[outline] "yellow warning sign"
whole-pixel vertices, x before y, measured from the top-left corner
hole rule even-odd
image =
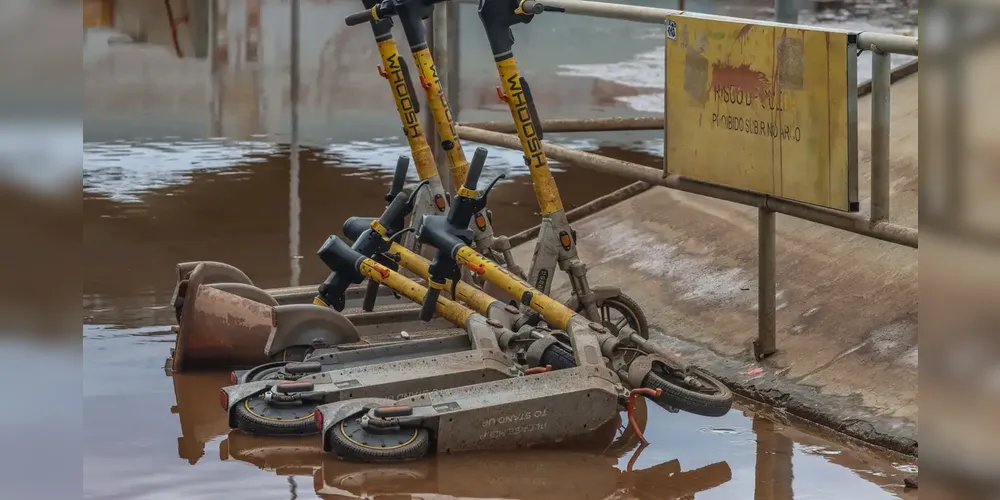
[[[666,18],[665,172],[846,211],[857,211],[857,114],[856,35],[849,32],[685,14]]]

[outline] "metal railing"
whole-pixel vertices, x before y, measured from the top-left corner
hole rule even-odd
[[[893,76],[889,54],[918,55],[918,38],[891,34],[862,32],[857,37],[858,50],[872,52],[872,80],[861,85],[872,93],[871,142],[871,204],[869,217],[859,213],[847,213],[751,191],[723,186],[674,174],[666,175],[660,170],[629,162],[546,143],[543,147],[548,157],[581,167],[653,185],[657,185],[758,208],[758,335],[754,345],[756,358],[760,359],[776,352],[776,256],[775,212],[912,248],[918,248],[918,229],[889,222],[890,214],[890,86]],[[564,8],[567,14],[618,19],[654,24],[664,24],[668,15],[683,15],[682,11],[667,9],[580,0],[549,0],[546,4]],[[664,117],[623,118],[542,120],[542,129],[551,132],[612,131],[619,130],[663,130]],[[460,137],[485,144],[520,150],[520,142],[514,133],[513,122],[464,123],[456,128]],[[455,76],[458,72],[448,51],[442,50],[435,55],[437,66]],[[457,23],[452,22],[446,34],[436,33],[435,40],[457,39]],[[757,23],[763,25],[779,25],[771,22],[700,15],[717,19]],[[434,29],[446,24],[435,18]]]

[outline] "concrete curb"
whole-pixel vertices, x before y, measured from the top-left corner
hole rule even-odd
[[[833,396],[820,393],[815,387],[793,382],[769,365],[745,360],[753,357],[749,347],[745,352],[745,358],[735,359],[719,355],[709,347],[667,335],[653,327],[653,341],[666,349],[679,355],[687,362],[705,369],[718,378],[737,394],[752,400],[777,408],[821,426],[868,443],[911,456],[917,456],[918,444],[917,425],[903,420],[883,417],[874,410],[862,406],[859,398]]]

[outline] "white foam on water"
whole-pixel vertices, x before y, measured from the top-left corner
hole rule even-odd
[[[102,195],[115,201],[126,203],[139,203],[141,195],[150,191],[188,183],[193,173],[208,170],[225,170],[241,165],[265,162],[268,156],[274,153],[278,146],[262,142],[205,140],[199,141],[162,140],[138,143],[126,142],[86,143],[83,148],[83,192]]]
[[[335,166],[355,167],[359,165],[387,172],[393,172],[399,156],[410,156],[410,148],[397,137],[374,139],[370,141],[357,141],[328,145],[325,151],[329,154],[334,155],[340,160],[335,162]],[[463,141],[462,148],[467,158],[470,162],[477,147],[484,147],[489,151],[484,169],[479,182],[479,187],[484,187],[497,175],[504,174],[510,178],[529,174],[521,151],[485,145],[469,141]],[[595,151],[599,144],[593,140],[564,137],[552,137],[546,136],[546,140],[564,147],[585,151]],[[550,169],[555,172],[563,171],[563,167],[556,160],[550,160]],[[408,181],[416,181],[418,176],[412,162],[408,174]]]
[[[143,195],[154,190],[187,184],[196,172],[214,170],[226,174],[226,170],[265,162],[284,146],[258,141],[228,141],[216,139],[189,141],[170,138],[156,140],[85,143],[82,150],[83,174],[83,192],[100,195],[121,203],[141,203]],[[408,146],[395,137],[328,145],[324,152],[330,156],[329,166],[351,169],[345,176],[369,176],[372,169],[392,174],[399,155],[411,156]],[[529,174],[520,151],[489,146],[485,146],[489,153],[480,186],[484,186],[499,174],[506,174],[508,179]],[[565,147],[592,152],[599,146],[598,141],[562,136],[549,139]],[[476,148],[484,145],[466,141],[462,146],[470,161]],[[551,169],[557,173],[564,168],[558,162],[550,160]],[[407,175],[411,181],[418,178],[412,164]]]

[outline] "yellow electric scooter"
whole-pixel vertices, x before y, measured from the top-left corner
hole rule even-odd
[[[380,74],[390,82],[399,115],[421,180],[429,180],[429,200],[438,213],[444,213],[447,209],[445,192],[437,175],[435,160],[420,124],[420,108],[408,66],[399,53],[397,45],[391,33],[392,18],[384,18],[379,20],[364,19],[357,24],[370,20],[383,65],[379,69]],[[420,85],[426,92],[427,103],[431,109],[435,127],[448,160],[453,183],[457,187],[465,180],[469,165],[455,130],[455,126],[447,100],[443,92],[428,46],[422,19],[426,17],[420,10],[420,5],[415,3],[413,9],[403,8],[400,20],[418,71]],[[496,237],[493,232],[490,214],[485,210],[476,215],[474,247],[501,264],[512,264],[509,241],[504,237]],[[414,224],[419,224],[423,214],[434,212],[428,209],[422,210],[418,209],[413,218]],[[366,9],[375,8],[376,0],[362,0]],[[407,242],[407,246],[419,251],[418,244]],[[512,268],[520,274],[520,269]]]
[[[514,0],[480,0],[479,13],[487,33],[501,81],[498,94],[508,105],[515,123],[542,215],[542,222],[527,280],[543,293],[550,293],[554,273],[557,266],[568,274],[573,295],[566,305],[617,332],[627,325],[644,338],[648,338],[648,321],[638,304],[618,288],[608,286],[590,287],[586,266],[578,257],[575,232],[567,220],[558,189],[541,146],[543,134],[528,84],[519,72],[512,52],[513,38],[509,29],[513,24],[530,22],[534,14],[546,9],[541,3]],[[349,26],[399,16],[405,27],[429,16],[434,4],[445,0],[384,0],[365,11],[348,16],[345,20]],[[541,319],[523,307],[525,321],[534,322]],[[480,220],[476,217],[476,228]]]

